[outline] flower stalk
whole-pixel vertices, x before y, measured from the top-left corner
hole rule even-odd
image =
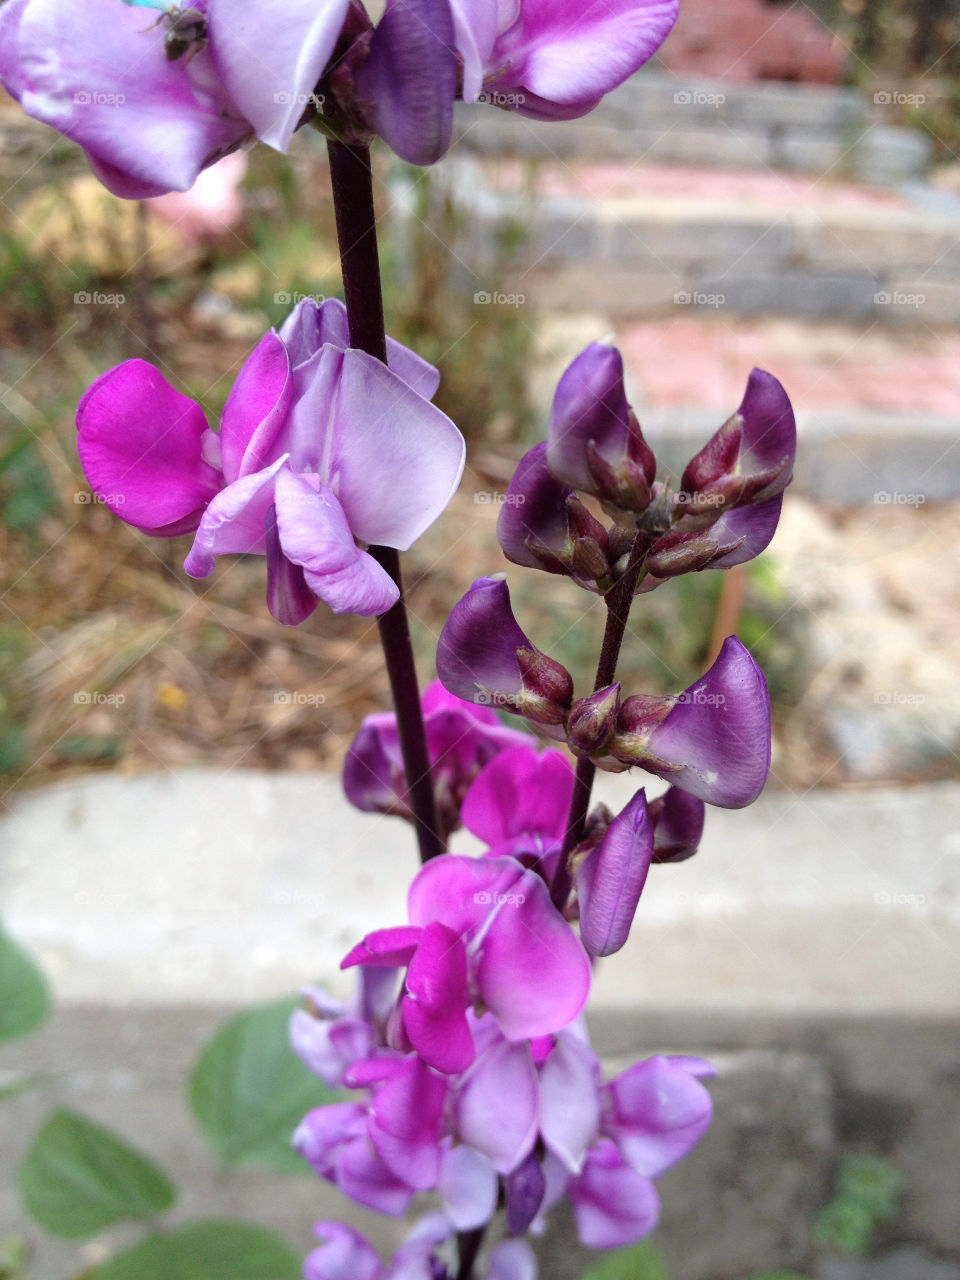
[[[386,362],[386,338],[369,147],[327,141],[336,224],[351,345]],[[369,552],[395,581],[401,593],[393,607],[378,618],[378,628],[395,707],[406,781],[421,861],[426,862],[445,851],[437,812],[398,552],[392,548],[371,546]]]

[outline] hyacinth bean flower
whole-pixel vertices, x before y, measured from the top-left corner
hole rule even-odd
[[[703,801],[678,787],[672,785],[665,793],[648,804],[650,818],[654,825],[654,838],[653,859],[654,863],[670,863],[683,861],[693,856],[698,850],[705,822],[705,807]]]
[[[657,464],[625,395],[623,360],[617,348],[601,343],[592,343],[571,363],[559,381],[554,399],[546,451],[547,464],[554,477],[573,488],[592,495],[616,509],[638,514],[644,512],[651,502]]]
[[[439,817],[446,836],[460,825],[462,800],[477,774],[500,753],[513,748],[534,746],[535,740],[525,733],[503,726],[492,708],[476,706],[448,693],[437,680],[424,689],[421,701]],[[410,815],[396,716],[392,713],[380,713],[365,718],[346,755],[343,771],[343,787],[348,800],[362,811]]]
[[[575,877],[579,907],[581,941],[589,953],[595,956],[608,956],[621,949],[626,942],[653,857],[654,845],[654,828],[648,810],[645,793],[642,788],[610,823],[598,844],[575,860],[576,870]]]
[[[301,992],[305,1005],[292,1011],[288,1029],[290,1045],[309,1069],[333,1089],[342,1087],[346,1073],[356,1060],[368,1058],[384,1045],[387,1018],[396,1001],[398,972],[387,968],[362,968],[354,996],[347,1004],[334,999],[321,989],[309,986]]]
[[[499,5],[490,0],[451,0],[458,50],[463,62],[463,97],[466,102],[487,101],[539,119],[558,120],[574,118],[593,110],[602,97],[630,76],[654,54],[671,30],[677,15],[677,0],[617,0],[599,7],[573,4],[568,0],[515,0],[514,4]]]
[[[455,605],[442,629],[437,652],[438,677],[447,690],[463,700],[490,706],[499,706],[544,725],[559,725],[565,718],[572,700],[573,681],[564,667],[535,648],[519,626],[512,611],[507,583],[501,576],[477,579],[463,598]]]
[[[489,846],[486,856],[495,857],[509,856],[536,870],[549,882],[552,877],[564,837],[573,789],[574,771],[567,757],[557,751],[550,750],[539,753],[529,746],[517,746],[504,751],[483,768],[467,791],[461,815],[464,827]]]
[[[456,1268],[448,1269],[441,1256],[454,1233],[454,1226],[441,1214],[432,1214],[418,1223],[389,1263],[385,1264],[363,1235],[345,1223],[325,1220],[316,1224],[314,1230],[323,1243],[308,1256],[304,1269],[305,1280],[452,1280]],[[503,1240],[491,1252],[485,1280],[536,1280],[537,1268],[534,1255],[529,1245],[522,1240]]]
[[[477,1004],[490,1011],[508,1041],[550,1034],[567,1025],[583,1008],[590,986],[590,965],[583,947],[551,902],[545,881],[512,858],[475,858],[447,855],[428,861],[412,883],[408,900],[409,926],[372,932],[346,956],[341,965],[408,966],[401,1008],[404,1043],[440,1072],[463,1072],[477,1056],[466,1010]],[[522,981],[523,974],[536,975],[536,981]]]
[[[443,510],[457,486],[464,462],[464,441],[452,422],[429,402],[439,380],[435,370],[396,342],[388,345],[389,367],[349,345],[345,307],[335,300],[300,302],[279,330],[266,334],[241,369],[225,405],[219,435],[209,430],[202,408],[170,386],[157,369],[141,360],[130,360],[105,373],[88,389],[78,409],[79,455],[91,487],[124,521],[158,537],[197,531],[184,567],[192,577],[207,577],[220,554],[253,553],[266,555],[269,611],[281,622],[295,624],[310,616],[321,598],[336,612],[381,614],[399,598],[396,584],[360,543],[407,549]]]
[[[639,765],[704,802],[726,808],[740,808],[755,801],[768,778],[771,756],[770,696],[762,671],[744,645],[733,636],[726,639],[717,660],[704,676],[679,695],[663,698],[639,695],[622,702],[617,731],[607,750],[619,766]]]

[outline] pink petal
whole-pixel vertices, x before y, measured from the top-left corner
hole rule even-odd
[[[304,1263],[304,1280],[382,1280],[383,1266],[378,1254],[361,1234],[345,1223],[334,1221],[323,1221],[315,1224],[314,1232],[324,1243],[309,1254]]]
[[[223,457],[223,469],[228,482],[264,468],[270,460],[290,406],[292,395],[292,381],[286,349],[276,334],[271,331],[264,336],[244,363],[232,387],[223,410],[220,435]]]
[[[411,389],[399,376],[365,352],[350,350],[344,353],[328,482],[337,494],[355,536],[364,542],[407,550],[444,509],[459,484],[465,458],[464,438],[446,415]]]
[[[605,1089],[603,1130],[615,1141],[624,1157],[635,1171],[647,1177],[656,1177],[689,1153],[709,1127],[712,1117],[712,1101],[709,1093],[680,1060],[659,1056],[635,1064],[615,1078]]]
[[[127,361],[104,374],[85,392],[78,409],[78,451],[84,472],[93,489],[117,515],[129,523],[145,529],[160,529],[202,510],[223,485],[222,477],[203,458],[203,443],[209,431],[201,406],[172,388],[156,368],[139,359]]]
[[[570,1192],[578,1235],[582,1243],[590,1248],[611,1249],[632,1243],[650,1234],[656,1227],[659,1214],[659,1197],[652,1181],[639,1175],[627,1165],[611,1142],[604,1141],[590,1151],[586,1165]]]
[[[465,1012],[469,1003],[466,951],[462,939],[452,930],[435,921],[424,928],[417,950],[410,963],[406,982],[407,994],[403,1003],[404,1023],[412,1045],[426,1062],[440,1072],[453,1073],[465,1070],[474,1059],[475,1051]]]
[[[575,1174],[582,1168],[588,1145],[596,1137],[600,1116],[598,1094],[600,1079],[599,1062],[588,1046],[576,1035],[567,1030],[558,1036],[555,1047],[540,1069],[540,1129],[546,1146]]]
[[[509,1173],[529,1154],[535,1141],[538,1127],[538,1097],[536,1076],[528,1046],[521,1044],[512,1044],[500,1038],[492,1047],[482,1054],[464,1079],[456,1104],[457,1131],[462,1140],[488,1158],[499,1173]]]
[[[348,953],[341,963],[340,968],[345,969],[358,964],[385,967],[398,967],[408,965],[423,933],[423,929],[407,926],[400,926],[370,933]]]
[[[575,772],[568,759],[559,752],[550,750],[540,753],[528,746],[516,746],[502,752],[480,771],[466,795],[461,813],[463,826],[491,845],[522,835],[535,834],[560,839],[565,832]]]
[[[275,479],[286,459],[281,458],[266,470],[243,477],[219,492],[204,512],[193,545],[184,562],[184,568],[189,575],[198,578],[208,576],[214,569],[216,555],[235,553],[265,553],[267,516],[274,503]]]
[[[437,1189],[447,1216],[457,1231],[467,1231],[481,1226],[490,1220],[496,1208],[498,1182],[496,1172],[486,1157],[469,1146],[460,1145],[445,1151],[442,1156]]]
[[[416,1057],[411,1057],[393,1077],[375,1090],[370,1110],[369,1135],[377,1154],[397,1178],[418,1190],[429,1190],[435,1186],[439,1175],[440,1150],[439,1145],[443,1124],[443,1109],[448,1085]]]

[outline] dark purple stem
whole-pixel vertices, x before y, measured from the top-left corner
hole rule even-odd
[[[386,339],[369,148],[328,141],[333,198],[351,345],[386,362]],[[446,851],[437,815],[416,670],[403,591],[399,554],[392,548],[370,546],[370,553],[394,579],[402,594],[396,604],[377,620],[393,697],[408,792],[422,863]]]
[[[648,533],[642,530],[637,533],[624,574],[606,597],[607,618],[593,691],[606,688],[613,683],[632,602],[652,539]],[[584,837],[596,767],[589,757],[579,757],[563,847],[551,887],[551,897],[558,909],[562,910],[569,896],[572,882],[568,866],[568,858],[571,851]]]
[[[485,1227],[481,1227],[470,1231],[458,1233],[457,1239],[458,1245],[459,1265],[456,1280],[473,1280],[474,1266],[484,1237]]]

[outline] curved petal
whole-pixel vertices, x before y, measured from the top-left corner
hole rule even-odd
[[[276,506],[272,505],[265,516],[265,546],[267,565],[267,605],[272,616],[284,625],[298,625],[314,612],[319,602],[317,596],[308,588],[303,568],[289,560],[282,550],[277,523]]]
[[[345,969],[358,964],[392,968],[409,965],[424,931],[420,928],[412,926],[398,926],[371,932],[347,954],[341,962],[340,968]]]
[[[559,752],[551,750],[540,753],[528,746],[516,746],[501,752],[481,770],[467,792],[461,812],[462,823],[471,832],[491,845],[519,836],[535,834],[554,839],[563,838],[574,784],[574,770],[569,760]]]
[[[657,1177],[690,1152],[709,1127],[712,1117],[712,1100],[709,1093],[682,1061],[658,1056],[635,1064],[613,1079],[604,1090],[602,1129],[617,1145],[624,1158],[636,1172],[646,1177]]]
[[[510,602],[509,588],[503,578],[479,578],[453,608],[443,627],[437,649],[438,677],[449,692],[466,701],[488,703],[493,695],[511,695],[521,692],[522,680],[517,654],[518,649],[533,649],[533,645],[517,623]]]
[[[499,1243],[491,1252],[487,1280],[537,1280],[537,1265],[535,1256],[529,1244],[525,1240],[509,1239]]]
[[[378,616],[388,611],[399,598],[399,590],[392,578],[372,556],[358,549],[356,560],[346,568],[321,575],[308,570],[304,575],[307,586],[326,602],[334,613],[352,613],[362,616]]]
[[[659,1214],[659,1197],[652,1181],[636,1173],[623,1159],[612,1143],[604,1141],[591,1150],[582,1173],[571,1188],[570,1193],[578,1235],[583,1244],[590,1248],[611,1249],[632,1243],[650,1234],[656,1227]]]
[[[504,1174],[514,1170],[533,1148],[538,1128],[538,1096],[536,1075],[528,1046],[499,1040],[483,1054],[465,1077],[456,1102],[456,1126],[461,1139],[488,1158],[497,1172]]]
[[[435,163],[449,147],[453,128],[453,106],[457,88],[457,66],[453,25],[448,0],[387,0],[386,9],[372,36],[369,56],[356,77],[358,94],[369,105],[367,115],[373,128],[403,160],[419,166]]]
[[[626,943],[652,860],[654,834],[647,807],[645,793],[642,788],[611,822],[599,845],[587,853],[577,868],[576,882],[580,911],[580,933],[584,945],[593,956],[608,956],[621,949]]]
[[[407,550],[444,509],[459,484],[465,458],[465,440],[450,419],[382,363],[363,352],[350,349],[344,353],[328,481],[339,498],[354,534],[364,542]]]
[[[456,1231],[468,1231],[481,1226],[491,1219],[496,1208],[498,1184],[496,1172],[488,1158],[466,1145],[458,1145],[442,1153],[437,1188],[446,1214]]]
[[[474,1044],[466,1018],[466,1010],[470,1002],[467,980],[467,959],[463,940],[452,930],[436,921],[425,926],[415,954],[411,959],[406,982],[407,994],[403,1002],[404,1023],[411,1043],[423,1060],[440,1072],[453,1073],[463,1071],[475,1058]]]
[[[577,0],[523,0],[518,23],[496,42],[493,61],[508,61],[509,69],[503,76],[494,76],[494,83],[526,87],[540,98],[559,103],[576,103],[605,94],[628,78],[653,55],[667,37],[677,17],[678,0],[607,0],[601,5],[584,5]]]
[[[369,1056],[373,1046],[372,1032],[369,1023],[354,1017],[343,1017],[333,1021],[316,1017],[305,1009],[297,1009],[292,1012],[288,1028],[288,1036],[291,1047],[309,1069],[332,1088],[342,1087],[344,1071],[355,1061]]]
[[[315,0],[286,0],[280,21],[275,10],[257,0],[209,0],[207,14],[210,43],[219,73],[235,105],[251,124],[260,140],[285,153],[294,132],[333,53],[349,8],[349,0],[326,0],[318,5]]]
[[[179,521],[207,505],[222,487],[223,479],[203,457],[204,436],[210,431],[200,405],[174,389],[156,368],[140,359],[127,361],[103,374],[85,393],[77,409],[78,450],[83,470],[91,486],[115,514],[134,526],[153,530]]]
[[[365,720],[347,751],[342,772],[342,781],[345,795],[349,802],[364,812],[410,812],[406,801],[406,787],[401,763],[385,749],[384,737],[376,722],[391,718],[387,716],[372,716]]]
[[[220,436],[225,477],[230,484],[240,477],[261,470],[269,463],[292,400],[292,383],[287,352],[278,335],[271,331],[264,336],[242,366],[227,398],[222,415]]]
[[[200,522],[193,545],[184,562],[184,567],[189,576],[202,578],[214,571],[216,555],[236,553],[265,553],[267,516],[274,501],[275,479],[286,458],[282,458],[263,471],[243,477],[220,491],[209,504]]]
[[[209,48],[172,62],[164,55],[165,24],[150,28],[143,12],[115,5],[107,22],[85,4],[64,5],[55,0],[34,0],[18,14],[15,46],[0,55],[0,71],[16,90],[25,111],[79,143],[92,159],[102,180],[116,195],[137,199],[190,188],[201,169],[251,135],[250,126],[231,105],[215,74]]]
[[[557,1037],[556,1045],[540,1069],[540,1127],[545,1145],[571,1172],[576,1173],[582,1169],[589,1143],[596,1137],[600,1115],[598,1093],[601,1066],[592,1051],[578,1036],[566,1032]]]
[[[755,367],[750,375],[744,397],[737,412],[743,421],[742,451],[748,455],[747,461],[757,470],[776,468],[787,462],[785,477],[780,480],[781,485],[788,484],[796,451],[796,424],[791,402],[784,387],[774,375]]]
[[[430,1190],[436,1185],[440,1166],[439,1144],[443,1125],[443,1111],[448,1085],[415,1056],[409,1058],[391,1078],[375,1090],[371,1104],[369,1127],[370,1139],[378,1155],[397,1178],[418,1190]]]
[[[779,522],[783,500],[782,493],[760,503],[725,511],[708,531],[709,537],[719,542],[721,546],[734,542],[739,543],[733,550],[715,559],[706,567],[712,569],[726,569],[753,559],[764,551],[772,540]]]

